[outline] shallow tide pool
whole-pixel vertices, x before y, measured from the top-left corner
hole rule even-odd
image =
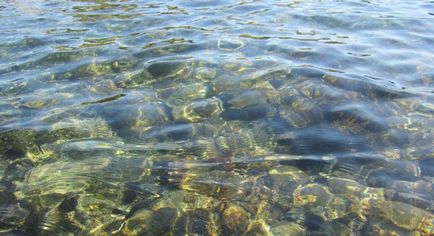
[[[431,236],[434,232],[434,1],[379,0],[231,1],[204,0],[186,1],[26,0],[0,1],[0,235],[293,235],[408,235]]]

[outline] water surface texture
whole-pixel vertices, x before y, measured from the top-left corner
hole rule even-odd
[[[202,1],[6,0],[0,2],[0,235],[425,235],[434,235],[434,2],[394,0],[312,1]]]

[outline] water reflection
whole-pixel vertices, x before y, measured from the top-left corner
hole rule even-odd
[[[432,235],[434,231],[433,184],[434,177],[433,58],[431,53],[433,29],[429,3],[362,1],[310,1],[296,2],[220,1],[172,2],[122,1],[65,1],[0,2],[0,233],[34,235],[94,234],[139,235]]]

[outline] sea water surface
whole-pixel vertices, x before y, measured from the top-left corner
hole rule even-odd
[[[128,0],[5,0],[0,2],[0,235],[434,235],[434,1],[370,0],[228,1],[224,0],[162,1]]]

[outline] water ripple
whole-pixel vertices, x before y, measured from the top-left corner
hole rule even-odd
[[[56,234],[112,235],[169,234],[177,232],[194,235],[287,235],[356,235],[377,233],[383,235],[433,235],[434,81],[434,15],[432,1],[370,0],[240,1],[172,1],[12,0],[0,2],[0,213],[0,233],[23,235]]]

